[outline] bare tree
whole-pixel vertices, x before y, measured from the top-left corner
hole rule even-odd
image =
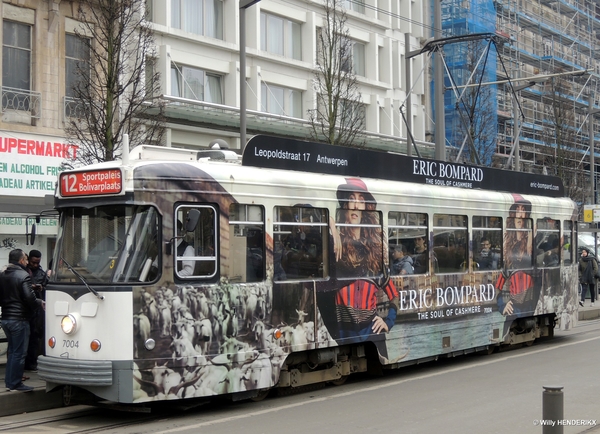
[[[316,69],[313,82],[316,93],[316,107],[308,111],[311,128],[311,136],[314,140],[323,141],[330,144],[346,146],[359,146],[362,144],[356,136],[365,129],[365,115],[360,92],[354,69],[353,60],[354,42],[350,39],[348,30],[346,26],[347,16],[343,6],[342,0],[325,0],[324,13],[324,26],[318,29],[317,38],[317,50]]]
[[[456,88],[460,98],[455,101],[456,110],[453,112],[448,139],[455,149],[461,150],[460,159],[471,163],[477,163],[487,166],[492,165],[492,160],[496,151],[497,129],[497,87],[481,84],[490,81],[490,71],[495,71],[495,63],[496,54],[491,43],[484,40],[476,40],[458,44],[454,47],[454,54],[461,58],[453,60],[462,68],[462,80],[457,85],[467,85],[469,86]]]
[[[129,134],[131,146],[143,143],[160,144],[164,133],[164,106],[151,96],[159,94],[160,77],[153,64],[155,46],[152,29],[145,20],[145,0],[80,0],[77,4],[77,16],[82,25],[76,31],[75,44],[79,44],[79,57],[73,64],[71,73],[75,75],[72,88],[67,90],[72,96],[73,109],[68,114],[66,131],[69,141],[79,146],[78,164],[86,164],[112,160],[119,156],[123,133]]]
[[[576,124],[574,104],[565,96],[572,94],[571,85],[566,77],[554,77],[545,83],[542,99],[544,105],[546,125],[542,133],[543,140],[546,150],[543,163],[549,175],[556,175],[562,179],[565,190],[565,194],[577,203],[585,203],[590,197],[592,190],[591,182],[588,176],[584,174],[582,157],[582,153],[578,152],[577,145],[583,141]]]

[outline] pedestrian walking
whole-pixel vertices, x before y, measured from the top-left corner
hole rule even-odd
[[[29,321],[38,306],[46,307],[44,302],[36,297],[33,289],[30,275],[27,269],[28,259],[24,251],[16,248],[9,253],[9,263],[5,271],[0,274],[0,306],[2,310],[2,323],[8,342],[8,352],[5,376],[5,383],[8,391],[31,392],[33,388],[23,384],[23,374],[29,339],[30,329]]]
[[[582,287],[580,304],[583,308],[585,301],[586,293],[589,287],[591,302],[591,306],[594,306],[596,291],[596,284],[595,277],[598,273],[598,265],[596,259],[589,255],[588,250],[584,248],[581,253],[578,269],[579,269],[579,280]]]
[[[25,361],[25,371],[37,372],[37,358],[43,351],[45,314],[40,305],[34,312],[30,320],[30,335],[26,360]],[[42,253],[38,250],[30,250],[28,258],[28,263],[27,268],[31,276],[32,286],[37,298],[45,301],[45,290],[49,279],[47,274],[41,266]]]

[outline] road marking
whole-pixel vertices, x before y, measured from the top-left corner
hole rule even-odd
[[[246,413],[216,420],[201,422],[197,424],[184,426],[158,432],[164,434],[200,428],[266,414],[283,410],[290,409],[325,401],[353,395],[360,393],[379,390],[384,388],[396,386],[408,382],[426,379],[446,374],[476,367],[484,366],[508,360],[545,352],[571,346],[589,342],[599,340],[600,336],[590,338],[580,341],[548,346],[548,347],[512,355],[508,355],[497,359],[471,364],[465,364],[462,366],[437,372],[425,374],[412,378],[408,378],[389,382],[356,390],[336,394],[320,398],[316,398],[306,401],[275,407],[268,409]]]

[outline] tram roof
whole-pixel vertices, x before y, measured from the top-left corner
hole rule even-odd
[[[467,189],[480,189],[503,192],[552,197],[564,197],[564,187],[561,179],[554,176],[517,172],[407,156],[393,153],[346,147],[260,135],[256,135],[247,143],[242,159],[242,166],[289,170],[305,172],[409,182],[426,185],[452,186]]]

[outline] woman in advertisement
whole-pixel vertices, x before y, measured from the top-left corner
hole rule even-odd
[[[534,295],[534,280],[531,275],[533,242],[530,216],[532,207],[530,202],[519,195],[513,195],[516,201],[510,208],[504,240],[505,261],[503,271],[496,284],[498,291],[498,301],[499,311],[506,316],[519,316],[523,313],[534,311],[538,299]]]
[[[329,331],[341,343],[361,342],[366,340],[371,336],[389,332],[394,324],[398,307],[398,292],[384,271],[383,255],[384,249],[382,232],[376,207],[376,201],[362,180],[355,178],[347,178],[345,183],[338,187],[337,196],[340,206],[337,219],[342,248],[341,258],[335,266],[336,287],[333,291],[334,299],[328,308],[334,307],[337,331]],[[378,315],[377,308],[383,299],[383,292],[387,296],[388,302],[385,317]],[[319,302],[323,317],[326,317],[327,304]],[[321,297],[322,302],[326,297]]]

